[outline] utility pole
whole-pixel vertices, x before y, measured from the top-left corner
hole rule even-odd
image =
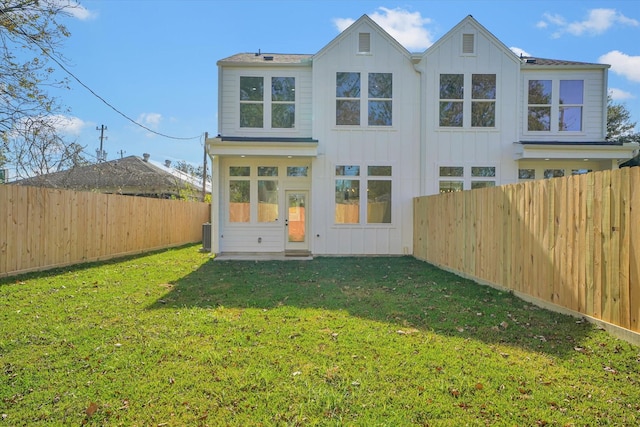
[[[202,201],[204,202],[206,199],[206,192],[207,170],[207,152],[206,145],[208,137],[208,132],[205,132],[204,137],[204,151],[203,172],[202,193]]]
[[[97,151],[96,149],[97,155],[97,160],[98,162],[102,162],[106,161],[106,158],[107,154],[103,149],[103,140],[108,139],[105,135],[104,137],[104,131],[108,129],[107,128],[104,124],[99,127],[95,127],[97,128],[95,129],[100,131],[100,138],[99,136],[100,143],[100,147]]]
[[[120,154],[122,160],[124,154],[127,152],[121,149],[118,153]]]

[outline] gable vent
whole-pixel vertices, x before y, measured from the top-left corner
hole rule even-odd
[[[361,53],[370,53],[371,51],[370,38],[370,33],[359,33],[359,41],[358,52]]]
[[[471,54],[475,53],[474,50],[474,34],[463,34],[462,45],[462,53],[465,54]]]

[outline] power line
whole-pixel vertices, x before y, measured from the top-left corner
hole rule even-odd
[[[201,138],[201,135],[190,137],[177,137],[165,134],[154,130],[136,121],[120,110],[98,94],[82,81],[73,73],[64,66],[61,62],[38,43],[38,41],[21,29],[17,23],[12,19],[10,15],[0,9],[1,13],[13,23],[18,31],[35,45],[41,49],[42,53],[54,61],[59,67],[93,95],[114,111],[134,124],[152,133],[169,139],[180,140],[191,140]]]

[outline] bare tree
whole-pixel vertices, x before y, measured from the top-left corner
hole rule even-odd
[[[51,116],[64,111],[57,101],[47,93],[47,89],[54,87],[67,87],[67,79],[56,78],[51,63],[63,60],[57,50],[70,33],[61,22],[78,3],[67,0],[0,0],[0,166],[4,163],[11,163],[24,173],[36,173],[67,165],[68,151],[76,152],[75,156],[81,155],[76,144],[67,142],[60,136]],[[63,161],[59,165],[53,166],[54,157]]]

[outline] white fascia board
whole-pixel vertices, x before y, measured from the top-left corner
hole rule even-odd
[[[207,140],[207,151],[210,156],[274,156],[313,157],[317,157],[318,153],[318,142],[292,142],[284,141],[280,142],[276,141],[223,141],[219,138],[212,138]]]
[[[635,152],[638,148],[638,144],[627,143],[620,145],[606,145],[584,144],[572,145],[528,144],[514,144],[514,160],[527,159],[590,159],[594,160],[601,159],[607,159],[626,160],[632,158]]]

